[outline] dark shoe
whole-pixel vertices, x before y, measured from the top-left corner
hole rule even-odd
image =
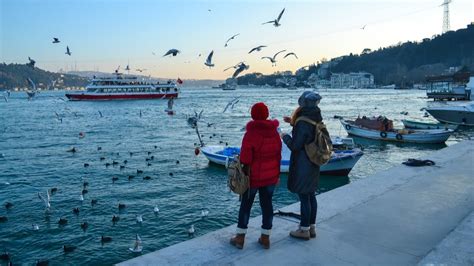
[[[268,249],[270,248],[270,244],[269,235],[263,234],[262,233],[259,239],[258,238],[258,243],[260,243],[264,249]]]
[[[243,249],[245,238],[245,234],[236,234],[232,239],[231,237],[230,244],[238,248],[239,249]]]
[[[296,238],[307,240],[310,240],[310,235],[309,230],[306,230],[298,229],[294,231],[290,231],[290,236]]]
[[[310,237],[311,238],[316,238],[316,232],[315,225],[310,225],[310,231],[309,229]]]

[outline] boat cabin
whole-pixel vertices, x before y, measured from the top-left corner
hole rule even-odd
[[[427,89],[427,97],[436,100],[465,100],[469,101],[471,96],[471,89],[467,87],[467,83],[469,82],[470,78],[470,72],[458,72],[448,75],[444,75],[434,76],[428,77],[426,80],[429,85]]]

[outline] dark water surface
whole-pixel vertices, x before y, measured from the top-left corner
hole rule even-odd
[[[0,224],[0,252],[7,249],[14,263],[32,264],[38,260],[48,259],[52,264],[109,264],[121,262],[136,256],[127,249],[132,246],[137,233],[143,238],[143,254],[189,239],[187,229],[192,223],[196,229],[196,237],[236,222],[239,199],[226,188],[226,169],[208,163],[204,155],[194,156],[194,145],[198,137],[187,124],[185,115],[204,110],[200,129],[207,144],[217,144],[221,141],[230,145],[240,145],[243,134],[242,129],[250,118],[249,109],[254,102],[263,101],[270,107],[271,116],[278,118],[291,113],[302,90],[270,89],[253,88],[224,91],[213,89],[183,89],[182,94],[175,102],[176,115],[170,116],[165,114],[166,100],[141,101],[73,102],[62,101],[65,92],[42,92],[32,101],[27,101],[25,93],[13,93],[9,101],[0,104],[0,216],[8,216],[8,221]],[[330,90],[319,92],[323,97],[320,107],[331,135],[346,136],[346,132],[333,116],[353,117],[359,115],[385,115],[395,120],[396,126],[405,117],[421,118],[423,112],[419,109],[428,105],[423,91],[353,90]],[[348,177],[321,177],[321,193],[401,163],[406,158],[422,156],[447,145],[404,145],[356,139],[364,148],[365,154]],[[287,175],[282,175],[274,200],[276,208],[296,202],[298,198],[286,190]],[[46,215],[43,203],[36,194],[54,186],[59,189],[51,198],[51,213]],[[237,96],[242,96],[234,108],[223,113],[226,103]],[[84,179],[90,184],[84,202],[79,201]],[[465,133],[459,133],[450,138],[446,144],[451,145],[466,137]],[[73,253],[63,254],[62,246],[74,244],[78,247]],[[100,235],[112,236],[112,242],[101,245]],[[126,166],[121,170],[119,165],[106,167],[105,163],[114,161]],[[66,226],[58,226],[60,216],[69,219]],[[201,209],[209,209],[209,217],[201,218]],[[90,227],[84,232],[79,225],[85,220]],[[143,223],[139,224],[134,220],[137,214],[143,215]],[[120,221],[114,225],[111,220],[113,215],[120,215]],[[15,205],[8,211],[3,205],[8,201]],[[80,214],[76,216],[71,210],[79,206]],[[118,210],[119,202],[127,205],[123,211]],[[155,215],[152,208],[159,205],[160,213]],[[260,214],[257,202],[252,215]],[[90,199],[98,199],[98,204],[92,207]],[[32,224],[39,224],[39,231],[32,230]],[[148,167],[145,158],[154,155]],[[73,145],[77,149],[76,153],[67,152]],[[79,138],[80,131],[85,133],[85,138]],[[409,116],[401,115],[400,111],[407,111]],[[144,170],[143,174],[137,175],[137,169]],[[152,180],[142,180],[147,174]],[[283,131],[290,129],[287,125],[283,125]],[[55,111],[63,119],[58,121]],[[216,123],[211,128],[205,123]],[[130,174],[136,177],[128,181]],[[114,175],[119,181],[112,182]]]

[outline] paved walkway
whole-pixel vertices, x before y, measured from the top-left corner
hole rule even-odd
[[[318,196],[318,205],[317,238],[309,241],[293,239],[288,236],[288,231],[297,227],[297,221],[284,217],[275,217],[271,239],[272,245],[270,250],[263,250],[256,241],[258,240],[261,216],[251,219],[244,250],[237,250],[228,243],[235,230],[235,225],[222,229],[188,241],[123,262],[121,265],[142,265],[185,264],[288,265],[316,264],[321,265],[408,265],[441,263],[473,265],[474,228],[474,141],[466,141],[432,153],[428,158],[436,162],[436,166],[418,167],[397,166]],[[282,210],[299,212],[298,202]]]

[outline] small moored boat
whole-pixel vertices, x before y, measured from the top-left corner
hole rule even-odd
[[[358,148],[353,148],[354,144],[352,138],[336,138],[332,140],[334,149],[333,152],[332,157],[326,165],[321,166],[320,170],[321,174],[326,175],[345,176],[349,174],[349,173],[364,153]],[[212,145],[210,146],[205,146],[201,148],[202,152],[210,162],[220,165],[227,166],[233,160],[235,156],[240,154],[240,147],[228,147],[217,145]],[[283,173],[290,171],[289,170],[291,152],[283,143],[282,148],[282,159],[280,165],[280,171]]]
[[[402,119],[404,120],[401,120],[404,125],[405,128],[410,129],[449,129],[456,130],[458,126],[458,125],[449,124],[441,123],[433,123],[410,120]]]
[[[365,127],[355,121],[345,120],[339,120],[349,135],[352,135],[370,139],[375,139],[377,140],[390,141],[412,143],[444,143],[454,131],[451,129],[427,129],[423,130],[401,129],[397,130],[390,127],[386,130],[380,129],[376,129]]]

